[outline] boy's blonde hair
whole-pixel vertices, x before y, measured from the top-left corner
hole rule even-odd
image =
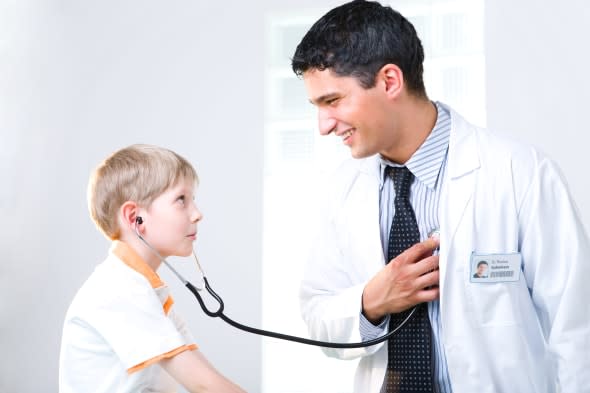
[[[198,184],[198,176],[192,165],[184,158],[170,150],[156,146],[141,144],[135,144],[119,150],[110,155],[95,169],[90,178],[87,195],[90,214],[97,227],[110,239],[117,239],[120,235],[120,230],[117,218],[119,208],[127,201],[133,201],[144,207],[148,207],[155,199],[169,188],[175,186],[181,179]]]

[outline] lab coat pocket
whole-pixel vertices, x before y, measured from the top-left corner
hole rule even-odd
[[[475,323],[481,326],[505,326],[517,324],[519,320],[517,292],[518,293],[519,282],[503,282],[475,283],[466,281],[466,291],[468,300],[467,305],[471,310],[470,314],[474,317]]]

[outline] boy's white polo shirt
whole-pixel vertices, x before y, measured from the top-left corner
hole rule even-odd
[[[175,392],[178,385],[157,363],[160,359],[172,357],[186,350],[193,350],[197,347],[185,323],[175,312],[169,290],[156,273],[124,242],[115,241],[106,260],[97,267],[75,296],[66,315],[63,331],[60,356],[59,383],[60,393],[79,392]]]

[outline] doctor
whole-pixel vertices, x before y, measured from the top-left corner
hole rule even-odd
[[[534,149],[472,125],[446,105],[428,100],[422,78],[423,49],[412,24],[397,12],[374,2],[354,1],[331,10],[311,27],[297,48],[292,60],[293,71],[302,77],[310,100],[317,108],[320,134],[338,136],[350,149],[354,159],[343,164],[326,189],[322,220],[301,287],[302,315],[314,340],[357,341],[374,337],[398,325],[391,322],[418,305],[417,311],[399,333],[410,338],[425,334],[411,330],[426,316],[427,365],[410,376],[403,363],[414,361],[393,341],[364,349],[325,350],[327,355],[343,359],[361,358],[355,377],[354,392],[428,391],[466,393],[479,392],[557,392],[590,392],[590,244],[560,171],[551,160]],[[390,166],[412,173],[409,198],[421,242],[390,261],[386,256],[398,240],[391,226],[398,208]],[[488,277],[473,279],[481,259],[489,262]],[[432,254],[438,243],[427,239],[429,231],[440,227],[440,252]]]

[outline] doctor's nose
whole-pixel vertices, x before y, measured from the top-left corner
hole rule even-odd
[[[329,135],[336,127],[337,121],[333,118],[329,112],[320,108],[318,111],[318,126],[320,135]]]

